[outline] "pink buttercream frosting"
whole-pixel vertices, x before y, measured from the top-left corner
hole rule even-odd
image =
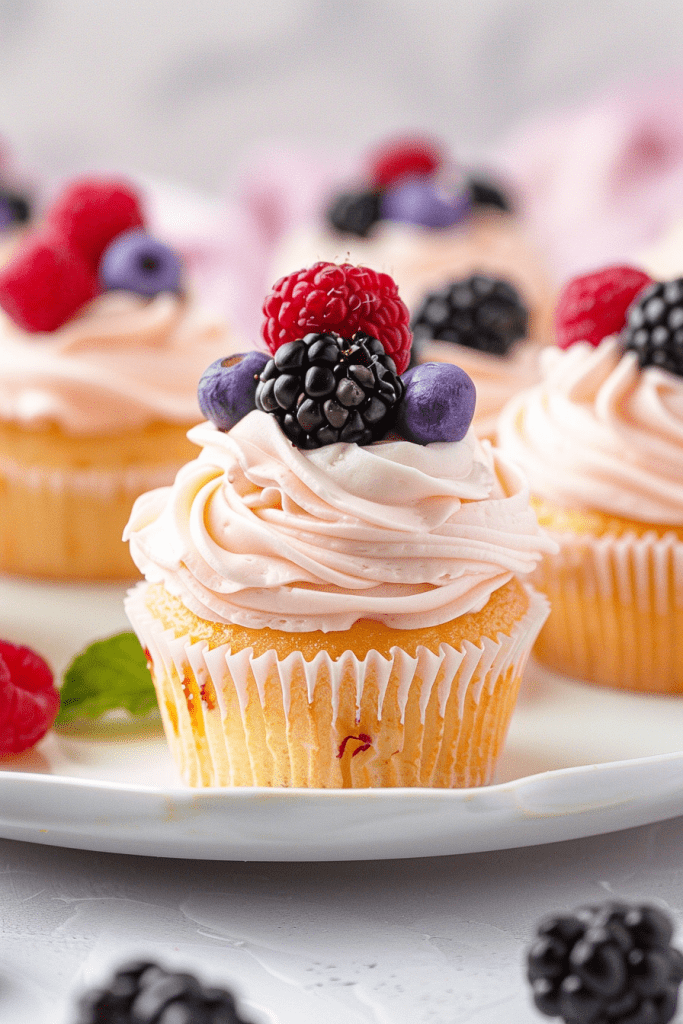
[[[519,465],[529,479],[532,492],[565,508],[594,509],[636,521],[677,526],[683,525],[683,378],[656,367],[639,368],[635,352],[623,353],[617,337],[606,338],[597,348],[581,342],[564,351],[549,348],[544,354],[543,382],[513,398],[500,416],[498,436],[502,450]]]
[[[35,428],[55,423],[68,434],[87,435],[136,429],[154,422],[189,424],[202,419],[197,400],[197,384],[202,373],[211,362],[234,351],[235,341],[222,319],[204,311],[193,299],[165,292],[151,299],[120,291],[105,293],[88,304],[76,317],[54,332],[29,334],[15,325],[6,315],[0,314],[0,419]]]
[[[553,543],[540,532],[522,475],[511,463],[470,431],[461,442],[421,446],[396,439],[367,446],[337,444],[311,451],[300,451],[287,440],[274,418],[255,410],[226,434],[206,422],[190,430],[189,437],[203,449],[198,458],[181,468],[173,486],[149,492],[136,501],[123,539],[129,539],[133,559],[149,581],[161,583],[197,615],[214,621],[290,631],[343,630],[362,617],[405,629],[437,625],[484,606],[491,594],[516,574],[528,574]]]

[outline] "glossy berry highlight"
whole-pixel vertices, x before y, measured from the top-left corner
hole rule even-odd
[[[624,903],[610,902],[599,906],[584,907],[572,914],[549,917],[538,927],[536,939],[527,954],[527,973],[536,1006],[545,1015],[562,1019],[568,1024],[667,1024],[675,1015],[680,984],[683,979],[683,955],[671,945],[672,926],[668,917],[656,907],[644,904],[632,906]]]
[[[555,331],[557,345],[563,350],[578,342],[586,342],[596,347],[605,337],[620,332],[625,324],[627,311],[636,296],[653,282],[651,278],[639,269],[623,265],[616,265],[572,279],[560,293],[555,311]]]
[[[236,354],[217,360],[209,366],[200,379],[198,387],[198,402],[203,415],[220,429],[226,431],[234,426],[250,412],[257,408],[255,398],[260,376],[270,358],[264,353],[253,351],[245,354]]]
[[[134,228],[117,235],[104,251],[99,266],[99,279],[104,290],[125,290],[149,297],[165,292],[177,292],[181,290],[182,274],[182,263],[177,253],[168,246],[150,236],[142,228]]]
[[[395,282],[388,275],[360,266],[319,262],[309,268],[298,271],[278,280],[264,302],[263,311],[265,319],[262,332],[268,348],[272,354],[283,344],[295,341],[312,332],[333,332],[349,339],[359,330],[377,339],[393,360],[400,375],[408,366],[412,336],[409,325],[409,312],[399,295]]]
[[[625,350],[636,352],[640,367],[655,366],[683,377],[683,278],[671,281],[652,284],[639,294],[628,310],[626,325],[621,333],[621,340]]]
[[[30,648],[0,641],[0,755],[20,753],[35,745],[53,724],[59,707],[59,695],[54,685],[53,675],[47,663]]]
[[[262,372],[256,392],[256,405],[259,410],[274,415],[286,436],[299,448],[312,449],[339,442],[366,445],[384,436],[392,423],[405,390],[394,363],[375,338],[358,331],[351,339],[331,332],[316,332],[279,347]]]

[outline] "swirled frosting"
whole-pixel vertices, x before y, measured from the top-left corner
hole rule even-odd
[[[202,310],[192,299],[165,292],[150,299],[121,290],[99,295],[75,317],[54,332],[29,334],[14,324],[5,314],[0,314],[0,419],[32,427],[56,424],[67,433],[82,435],[117,432],[142,427],[154,422],[189,424],[201,419],[196,393],[200,376],[212,361],[235,350],[236,342],[221,319]]]
[[[149,581],[161,583],[199,617],[256,628],[269,627],[286,631],[343,630],[364,617],[397,628],[418,628],[439,624],[483,607],[491,593],[515,575],[529,573],[553,543],[542,535],[529,505],[526,485],[518,470],[470,431],[461,442],[422,446],[399,440],[368,445],[337,444],[311,451],[300,451],[287,440],[273,417],[255,410],[226,434],[204,422],[190,431],[189,438],[203,448],[198,458],[181,468],[172,487],[150,491],[136,501],[125,533],[135,562]]]
[[[640,370],[635,352],[623,353],[617,338],[607,338],[596,348],[581,342],[564,351],[549,348],[545,353],[543,382],[513,398],[499,420],[499,442],[503,451],[521,467],[529,479],[532,493],[565,507],[581,510],[595,509],[635,521],[679,526],[683,524],[683,379],[653,366]]]

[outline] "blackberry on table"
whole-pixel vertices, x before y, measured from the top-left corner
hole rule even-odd
[[[442,340],[467,346],[487,353],[504,356],[516,341],[526,336],[528,328],[528,311],[516,289],[509,282],[478,274],[465,279],[453,282],[442,288],[427,295],[413,320],[414,342],[417,346],[427,340]]]
[[[87,993],[81,998],[76,1024],[249,1024],[238,1013],[234,999],[227,990],[202,985],[193,974],[169,971],[152,961],[137,961],[123,966],[117,971],[108,987]]]
[[[610,902],[603,905],[582,908],[573,914],[551,917],[542,922],[527,957],[527,977],[531,984],[535,1004],[542,1013],[551,1017],[560,1017],[568,1024],[669,1024],[676,1011],[679,987],[683,978],[683,955],[671,945],[672,926],[667,916],[655,907]]]
[[[376,338],[359,330],[350,340],[332,332],[311,333],[300,339],[281,345],[262,371],[256,391],[256,408],[275,416],[286,436],[299,448],[311,449],[338,442],[368,444],[384,435],[393,422],[398,403],[402,400],[405,389],[394,362]]]
[[[380,210],[381,196],[379,191],[373,190],[363,190],[339,194],[329,209],[327,215],[330,224],[339,232],[351,234],[366,238],[371,229],[380,218]]]
[[[621,333],[621,339],[625,350],[636,351],[640,367],[653,365],[683,377],[683,277],[672,281],[654,283],[640,293],[628,310],[626,324]]]

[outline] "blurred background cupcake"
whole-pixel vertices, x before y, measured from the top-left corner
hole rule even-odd
[[[136,575],[121,535],[135,497],[150,487],[170,481],[191,450],[185,431],[200,418],[195,388],[207,361],[231,351],[231,335],[223,319],[203,310],[189,291],[178,254],[146,232],[141,196],[126,181],[91,177],[72,182],[49,207],[45,221],[25,234],[0,275],[0,571],[56,579],[118,579]]]

